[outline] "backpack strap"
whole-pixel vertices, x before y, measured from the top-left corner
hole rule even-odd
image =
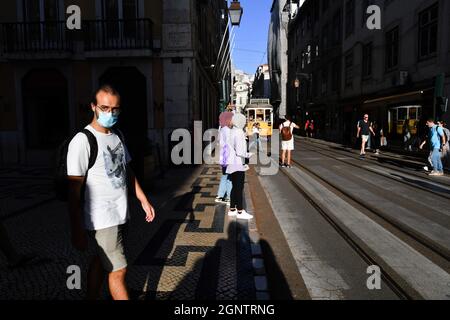
[[[125,145],[125,138],[121,130],[117,129],[113,129],[112,132],[118,136],[123,145]]]
[[[90,154],[89,161],[88,170],[92,168],[94,165],[96,161],[98,152],[98,147],[97,140],[95,136],[92,132],[85,128],[81,131],[81,132],[86,135],[90,146]]]

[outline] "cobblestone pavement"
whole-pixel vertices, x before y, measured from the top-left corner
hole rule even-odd
[[[149,189],[149,196],[157,211],[157,220],[151,224],[145,224],[144,214],[138,203],[133,202],[131,218],[125,243],[127,256],[130,263],[127,276],[127,282],[133,299],[170,299],[183,300],[196,299],[219,300],[267,299],[268,295],[264,275],[264,266],[260,256],[261,252],[251,234],[256,234],[254,222],[239,221],[226,215],[226,205],[216,205],[214,201],[220,177],[220,169],[212,166],[202,166],[169,170],[164,179],[155,181]],[[22,254],[33,254],[37,257],[31,264],[15,269],[8,269],[4,258],[0,253],[0,299],[83,299],[85,292],[85,276],[82,277],[82,290],[69,290],[66,285],[68,266],[79,265],[84,276],[86,273],[91,250],[86,253],[77,252],[70,244],[68,215],[65,204],[55,200],[52,195],[51,179],[46,170],[35,170],[0,171],[2,198],[8,205],[2,207],[7,209],[0,221],[4,225],[15,248]],[[246,187],[247,208],[252,211],[248,188]],[[108,298],[107,291],[104,287],[104,298]],[[28,203],[20,205],[21,200]],[[9,190],[7,196],[4,190]]]

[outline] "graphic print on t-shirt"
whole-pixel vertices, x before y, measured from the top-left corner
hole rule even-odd
[[[122,143],[120,143],[113,149],[109,146],[107,146],[107,152],[103,152],[106,173],[112,184],[115,189],[125,188],[126,184],[125,176],[126,172],[125,167],[125,154],[124,149]]]

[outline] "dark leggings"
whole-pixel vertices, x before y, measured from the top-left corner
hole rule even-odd
[[[238,171],[231,174],[232,186],[230,204],[230,209],[235,209],[242,210],[243,208],[243,193],[245,178],[245,172],[239,171]]]

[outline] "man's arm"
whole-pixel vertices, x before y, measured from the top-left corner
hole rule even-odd
[[[71,226],[71,233],[72,243],[76,249],[83,251],[87,249],[87,241],[86,232],[84,228],[83,212],[82,207],[81,196],[81,192],[85,177],[81,176],[68,176],[68,206],[70,218]]]
[[[357,138],[359,138],[360,134],[361,128],[358,123],[357,130]]]
[[[128,170],[131,184],[131,187],[133,187],[137,198],[141,203],[142,207],[146,214],[146,220],[147,222],[151,222],[154,220],[155,216],[155,211],[153,207],[148,200],[147,197],[141,187],[133,171],[129,165],[127,169]]]
[[[427,139],[425,139],[421,144],[419,147],[419,149],[423,149],[424,145],[427,143]]]

